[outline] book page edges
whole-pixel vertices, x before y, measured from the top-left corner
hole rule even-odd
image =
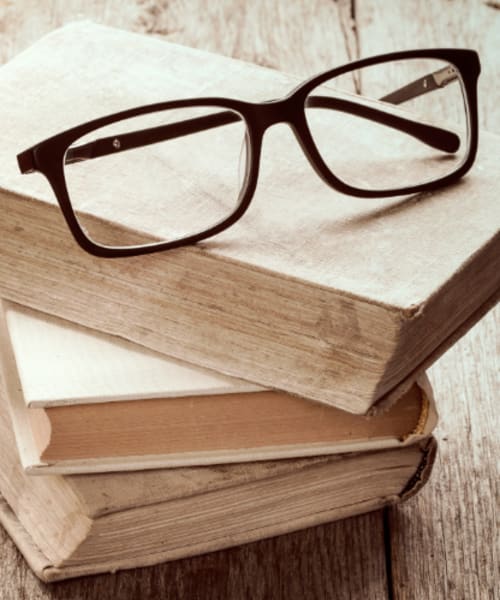
[[[431,437],[420,443],[422,452],[422,459],[415,473],[410,479],[399,495],[400,500],[404,501],[418,493],[428,480],[431,474],[437,456],[438,446],[435,437]]]
[[[256,528],[246,532],[236,539],[234,535],[208,540],[204,543],[182,547],[170,551],[145,555],[132,560],[92,562],[80,565],[58,566],[53,565],[39,549],[5,501],[0,498],[0,522],[5,528],[38,578],[47,583],[78,577],[103,573],[114,573],[120,570],[152,566],[160,563],[203,554],[256,541],[310,527],[376,510],[398,501],[398,496],[373,499],[339,509],[337,508],[298,519],[291,526],[288,522],[278,523],[271,527]]]
[[[422,458],[414,474],[398,495],[376,498],[350,505],[298,518],[292,524],[286,521],[269,526],[253,529],[244,533],[236,539],[234,535],[218,537],[199,544],[185,546],[168,551],[145,555],[137,559],[129,560],[97,562],[57,567],[50,562],[40,550],[6,503],[0,498],[0,520],[37,576],[45,582],[49,582],[98,573],[115,572],[123,569],[149,566],[163,562],[201,554],[274,536],[375,510],[405,500],[418,492],[429,478],[436,454],[437,444],[433,437],[420,444]]]
[[[151,469],[169,467],[191,466],[306,457],[393,448],[414,443],[431,432],[436,424],[436,412],[432,389],[426,376],[422,375],[417,383],[421,392],[422,406],[420,416],[413,430],[401,438],[390,438],[347,440],[330,443],[297,444],[233,450],[222,450],[133,456],[105,457],[93,459],[46,461],[42,459],[44,450],[50,442],[51,430],[50,422],[43,409],[27,408],[24,399],[16,362],[7,329],[7,310],[14,306],[6,301],[1,301],[0,312],[0,339],[4,340],[0,352],[6,385],[6,393],[22,464],[25,471],[31,475],[58,474],[74,474]]]
[[[437,425],[438,421],[438,414],[433,389],[426,373],[424,372],[417,378],[416,383],[420,390],[422,403],[420,415],[414,429],[401,438],[402,445],[414,443],[421,439],[430,435]]]
[[[411,445],[429,436],[437,424],[437,413],[432,388],[427,377],[424,373],[417,382],[421,397],[420,414],[413,429],[401,437],[387,437],[345,440],[331,442],[305,443],[233,449],[185,452],[136,456],[130,455],[81,459],[43,460],[43,453],[38,454],[35,461],[29,462],[27,457],[22,462],[24,470],[31,475],[100,473],[109,472],[211,465],[270,460],[298,458],[371,451],[394,448]],[[22,423],[20,427],[30,427],[29,419]],[[21,408],[21,412],[25,413],[35,409]]]
[[[62,460],[53,463],[38,460],[34,463],[23,465],[25,471],[31,475],[63,474],[83,474],[141,470],[150,469],[213,465],[285,459],[304,458],[340,454],[365,452],[389,449],[410,445],[424,438],[425,434],[412,434],[403,441],[396,439],[363,440],[348,442],[343,442],[329,445],[320,443],[294,446],[269,447],[235,450],[207,451],[202,453],[192,452],[163,455],[108,457],[96,459],[84,459]]]
[[[415,382],[417,382],[424,372],[434,363],[463,336],[484,316],[500,301],[500,288],[492,293],[485,302],[454,330],[439,346],[406,377],[392,389],[377,400],[368,410],[367,416],[374,416],[384,412],[397,402],[402,395],[406,393]]]
[[[422,397],[422,406],[421,413],[415,428],[401,439],[382,438],[377,440],[352,440],[327,444],[323,443],[267,447],[203,452],[192,452],[164,455],[108,457],[91,459],[59,461],[52,463],[41,460],[42,453],[39,449],[46,446],[50,439],[50,421],[45,417],[42,422],[46,425],[36,436],[33,430],[34,419],[30,418],[31,411],[45,412],[41,409],[28,409],[25,404],[14,357],[6,329],[5,311],[0,313],[0,339],[4,340],[0,348],[1,365],[6,395],[22,465],[26,472],[33,475],[91,473],[172,467],[217,464],[262,460],[294,458],[382,449],[412,444],[430,433],[436,424],[437,416],[431,386],[426,376],[422,374],[418,382]]]
[[[0,392],[5,396],[21,463],[24,469],[28,470],[34,466],[41,467],[46,463],[41,462],[37,442],[34,436],[28,409],[25,403],[21,384],[6,324],[3,302],[0,299]],[[50,422],[49,429],[46,433],[49,437],[46,441],[47,445],[50,438]]]
[[[144,348],[129,341],[94,330],[4,299],[1,303],[5,322],[23,390],[26,405],[31,408],[40,408],[78,404],[89,404],[129,400],[256,392],[265,390],[260,386],[240,379],[227,376]],[[78,379],[78,370],[85,371],[90,366],[95,374],[93,379],[104,382],[88,387],[88,378]],[[103,364],[120,363],[120,370],[94,368],[100,359]],[[48,373],[44,358],[55,354],[55,365]],[[149,382],[144,390],[144,378],[138,375],[146,369]],[[120,380],[119,388],[110,386],[113,377]],[[30,340],[34,338],[39,338],[31,349]],[[72,357],[69,362],[60,355]],[[61,387],[60,381],[67,383]],[[51,371],[56,371],[51,378]]]
[[[429,366],[455,341],[460,337],[495,304],[494,293],[442,343],[400,382],[388,391],[379,396],[375,388],[370,398],[355,397],[350,393],[350,400],[346,403],[344,397],[337,401],[336,406],[353,413],[362,414],[370,409],[368,402],[372,402],[378,398],[377,404],[372,407],[371,411],[384,410],[385,405],[389,406],[405,392],[421,371]],[[37,296],[33,296],[31,287],[29,293],[9,284],[7,288],[3,290],[3,295],[13,301],[26,304],[35,309],[47,312],[114,335],[125,334],[122,330],[117,329],[118,325],[106,312],[105,308],[101,306],[99,315],[85,315],[84,319],[80,311],[75,312],[69,304],[59,307],[55,312],[54,304],[47,296],[45,292],[40,292]],[[132,312],[129,316],[132,320],[126,334],[127,338],[139,344],[143,344],[158,352],[166,352],[165,343],[172,350],[172,341],[157,333],[148,333],[147,341],[137,333],[135,320],[138,316]],[[220,368],[220,365],[206,364],[206,354],[202,361],[200,356],[186,356],[181,348],[176,348],[176,359],[197,361],[205,367],[213,369]],[[262,378],[265,374],[261,372],[243,373],[243,369],[238,374],[250,379],[254,376],[259,378],[262,384],[272,388],[280,386],[270,379],[264,382]],[[327,400],[321,393],[313,394],[316,400],[332,405],[330,396]],[[386,317],[390,314],[396,319],[398,313],[389,311],[386,307],[387,312]],[[304,395],[303,390],[290,390],[293,394]],[[87,265],[88,257],[79,256]],[[339,297],[348,297],[339,293]],[[7,279],[11,276],[6,272]],[[238,365],[239,370],[244,365]],[[338,292],[331,290],[332,294]],[[130,264],[136,263],[132,260]]]

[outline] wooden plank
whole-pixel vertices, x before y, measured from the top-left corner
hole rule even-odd
[[[0,63],[4,62],[53,29],[78,19],[89,19],[103,24],[158,36],[171,41],[234,57],[299,75],[308,76],[346,62],[348,55],[346,43],[351,44],[352,40],[348,30],[350,21],[350,3],[343,0],[336,4],[323,0],[314,0],[306,4],[300,0],[281,0],[268,3],[263,0],[248,3],[241,0],[224,0],[216,3],[209,0],[176,1],[154,0],[134,0],[125,4],[119,0],[47,0],[42,3],[37,0],[23,0],[0,4]]]
[[[49,600],[55,598],[77,598],[81,600],[100,600],[104,598],[117,598],[213,600],[227,599],[236,600],[266,600],[270,598],[310,599],[329,598],[340,600],[367,598],[378,600],[387,598],[385,572],[383,560],[377,561],[378,568],[374,568],[373,554],[378,555],[383,541],[383,533],[379,512],[242,546],[229,550],[164,564],[153,567],[83,578],[47,585],[40,582],[25,565],[24,561],[4,531],[0,529],[0,545],[1,573],[0,600],[17,600],[21,597],[33,600]]]
[[[482,128],[495,133],[500,132],[500,111],[497,106],[500,95],[500,62],[498,54],[500,43],[500,11],[483,2],[471,2],[467,0],[459,0],[451,3],[446,0],[439,0],[423,4],[396,1],[370,0],[357,3],[356,21],[361,56],[366,56],[406,49],[442,47],[460,47],[476,49],[479,53],[482,65],[482,69],[478,86],[480,122]]]
[[[497,405],[498,393],[498,327],[500,311],[497,307],[432,368],[429,374],[435,390],[441,424],[435,433],[440,447],[440,453],[433,476],[425,489],[407,504],[388,510],[390,553],[392,560],[392,594],[395,599],[432,598],[494,598],[498,592],[498,525],[497,516],[500,494],[495,466],[500,452],[498,433],[500,422]],[[482,65],[479,87],[480,127],[496,132],[500,132],[500,111],[498,104],[500,89],[498,44],[500,40],[500,11],[485,3],[434,1],[418,11],[416,3],[373,0],[357,4],[357,22],[362,56],[411,47],[456,46],[476,48],[480,54]]]
[[[26,48],[38,39],[52,30],[74,20],[88,19],[105,24],[126,29],[134,29],[135,20],[138,16],[138,2],[129,3],[125,6],[120,0],[49,0],[42,2],[38,0],[26,0],[14,1],[9,0],[0,3],[0,64],[5,62]]]
[[[166,36],[168,40],[227,55],[305,77],[345,62],[347,57],[346,34],[341,24],[349,4],[343,0],[337,5],[323,0],[315,0],[305,3],[300,0],[266,2],[262,0],[250,2],[227,0],[216,2],[205,0],[162,2],[151,0],[140,3],[141,13],[138,18],[138,23],[142,31]],[[158,10],[164,4],[164,10]]]
[[[415,598],[417,590],[425,598],[441,599],[460,598],[494,598],[498,588],[498,510],[500,495],[496,465],[500,451],[498,432],[500,425],[498,409],[498,367],[495,363],[500,311],[497,307],[431,369],[429,374],[433,383],[440,411],[440,425],[435,433],[440,451],[433,476],[422,492],[407,504],[389,510],[394,598],[399,599]]]
[[[47,587],[34,577],[4,532],[0,530],[0,600],[22,597],[38,600],[55,597],[72,597],[82,599],[116,597],[213,599],[226,598],[331,598],[342,599],[366,597],[375,600],[388,598],[381,512],[367,515],[225,551],[145,569],[66,582]],[[105,24],[161,36],[173,41],[237,57],[305,76],[347,61],[355,40],[352,36],[350,2],[321,0],[305,3],[300,0],[272,2],[233,2],[138,0],[124,4],[118,0],[46,0],[22,0],[0,4],[0,63],[5,61],[54,28],[77,18],[89,18]]]

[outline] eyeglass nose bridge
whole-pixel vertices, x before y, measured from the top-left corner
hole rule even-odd
[[[334,174],[327,167],[316,148],[307,125],[304,108],[305,98],[299,94],[294,93],[284,98],[274,99],[259,103],[251,104],[250,117],[252,121],[253,131],[258,134],[254,138],[257,142],[257,150],[254,155],[257,159],[253,164],[255,171],[253,173],[251,168],[247,174],[247,180],[254,178],[254,185],[258,176],[261,146],[265,132],[274,125],[282,123],[290,127],[306,159],[319,177],[327,184],[338,189],[343,185]]]
[[[262,134],[269,128],[278,123],[285,123],[296,126],[300,112],[299,107],[295,98],[291,97],[270,100],[260,103],[253,104],[252,119],[254,123],[258,128]]]

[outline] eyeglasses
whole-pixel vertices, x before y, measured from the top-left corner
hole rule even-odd
[[[475,51],[462,49],[435,49],[400,52],[359,60],[309,79],[283,98],[257,103],[217,97],[184,99],[139,107],[96,119],[53,136],[17,155],[21,173],[41,172],[50,182],[73,236],[84,250],[102,257],[132,256],[192,244],[225,230],[244,215],[256,190],[263,136],[267,129],[277,123],[289,124],[310,164],[326,184],[347,195],[374,198],[424,192],[456,180],[469,170],[475,158],[478,137],[476,87],[481,65]],[[279,155],[286,155],[287,148],[284,142]]]

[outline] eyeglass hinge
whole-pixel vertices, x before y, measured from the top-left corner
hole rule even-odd
[[[458,77],[456,70],[453,66],[448,66],[433,73],[432,72],[432,76],[436,85],[441,88],[447,85],[453,81]]]
[[[33,149],[29,149],[17,155],[18,164],[20,170],[22,174],[32,173],[36,171],[36,166],[34,154]]]

